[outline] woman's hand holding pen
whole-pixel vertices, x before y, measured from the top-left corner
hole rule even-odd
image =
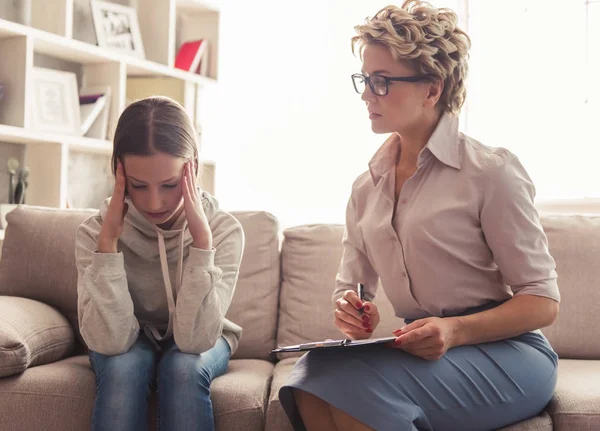
[[[356,340],[369,338],[379,323],[380,319],[379,313],[376,305],[368,301],[361,301],[356,291],[352,290],[347,290],[341,298],[336,301],[335,318],[335,325],[348,337]]]
[[[398,338],[393,342],[393,346],[426,360],[438,360],[451,348],[455,346],[454,337],[456,329],[454,322],[451,318],[444,318],[432,317],[417,320],[392,333]]]
[[[120,160],[117,163],[115,187],[106,213],[104,217],[98,240],[98,252],[103,253],[117,253],[117,244],[122,232],[124,224],[124,218],[128,208],[124,201],[125,197],[126,183],[124,169]]]
[[[207,218],[202,206],[201,200],[196,187],[196,183],[194,179],[194,168],[192,160],[185,163],[183,171],[183,186],[182,188],[184,200],[184,209],[186,216],[189,229],[193,239],[193,247],[210,251],[213,247],[213,239]]]

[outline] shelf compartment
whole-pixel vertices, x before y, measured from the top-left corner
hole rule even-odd
[[[33,63],[33,54],[31,48],[31,40],[26,36],[15,36],[0,39],[0,58],[11,58],[11,61],[0,61],[0,80],[4,85],[4,95],[0,103],[0,124],[5,124],[13,126],[22,127],[27,125],[26,110],[29,88],[26,84],[29,72]]]

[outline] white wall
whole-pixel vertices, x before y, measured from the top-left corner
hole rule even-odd
[[[343,223],[345,207],[354,178],[367,169],[367,163],[385,137],[372,134],[364,105],[352,88],[350,74],[360,70],[360,61],[351,54],[349,42],[354,26],[390,2],[378,0],[307,0],[300,2],[269,0],[226,0],[222,9],[220,84],[209,97],[216,100],[215,110],[206,114],[219,126],[205,130],[206,156],[218,159],[216,193],[223,207],[230,209],[259,209],[274,212],[283,227],[314,223]],[[600,196],[597,173],[592,172],[599,135],[591,130],[597,120],[590,120],[590,110],[583,109],[585,82],[580,76],[583,47],[571,42],[582,35],[575,33],[584,7],[569,7],[570,20],[560,19],[565,13],[564,1],[554,0],[523,0],[493,1],[471,0],[469,30],[473,43],[467,112],[461,128],[485,144],[506,146],[519,156],[533,178],[541,197]],[[436,6],[446,5],[460,10],[461,0],[433,1]],[[507,5],[500,8],[490,9],[492,3]],[[566,29],[559,28],[567,22],[575,22]],[[585,0],[569,0],[582,6]],[[552,9],[550,3],[563,6]]]
[[[473,41],[469,92],[467,133],[490,146],[504,146],[517,154],[533,178],[540,198],[562,198],[592,196],[600,196],[600,185],[596,159],[599,154],[600,136],[597,131],[597,124],[600,114],[598,103],[598,82],[587,79],[595,61],[597,77],[600,57],[600,32],[591,33],[586,45],[586,0],[502,0],[503,7],[492,7],[498,1],[471,0],[469,14],[469,31]],[[600,3],[589,6],[595,9],[592,28],[600,26]],[[591,55],[586,58],[586,47]]]

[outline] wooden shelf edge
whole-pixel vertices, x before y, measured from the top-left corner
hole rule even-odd
[[[12,126],[0,125],[0,142],[4,142],[29,145],[27,144],[33,144],[56,143],[68,145],[69,149],[76,151],[107,154],[112,154],[112,144],[110,141],[84,137],[65,135],[47,132],[43,132]]]
[[[208,86],[217,83],[215,79],[181,70],[162,64],[151,61],[117,53],[113,51],[73,39],[69,39],[58,35],[2,19],[0,19],[0,37],[21,36],[30,36],[33,40],[34,51],[43,54],[82,64],[94,64],[108,62],[121,62],[125,64],[129,75],[134,76],[160,75],[172,77],[203,86]]]
[[[220,12],[220,2],[212,0],[177,0],[176,6],[178,12],[184,12],[188,13],[199,12]]]

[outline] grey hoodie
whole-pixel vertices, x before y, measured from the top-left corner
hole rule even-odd
[[[173,336],[181,352],[199,354],[213,347],[222,334],[235,352],[243,329],[225,318],[234,293],[244,246],[244,237],[241,225],[233,216],[219,209],[217,200],[203,191],[201,201],[213,235],[213,250],[204,250],[191,247],[193,239],[187,227],[184,211],[170,230],[165,231],[151,223],[126,199],[129,209],[125,217],[124,229],[118,243],[118,253],[97,253],[97,241],[110,198],[103,202],[98,214],[87,219],[79,226],[76,237],[76,261],[78,272],[78,317],[81,334],[90,350],[107,355],[117,355],[128,351],[137,338],[141,326],[150,339],[159,341]]]

